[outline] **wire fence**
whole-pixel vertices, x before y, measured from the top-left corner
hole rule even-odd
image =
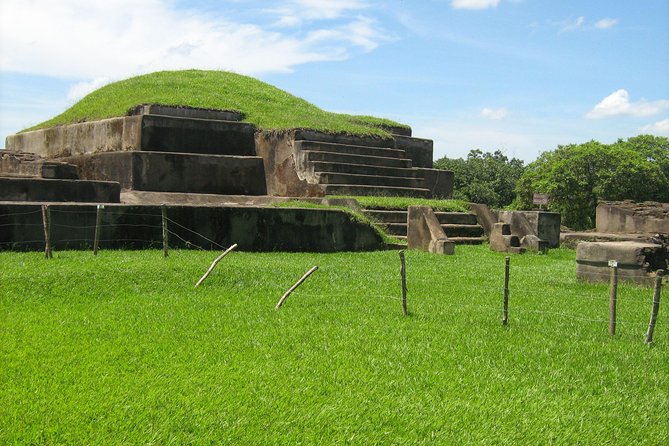
[[[0,250],[32,250],[44,248],[47,258],[52,256],[52,249],[90,249],[96,252],[101,248],[150,248],[163,247],[165,257],[169,248],[195,249],[205,251],[226,249],[226,243],[212,235],[206,235],[168,216],[164,206],[159,214],[154,207],[147,207],[141,212],[135,208],[108,207],[86,208],[73,210],[47,206],[30,210],[0,214]],[[611,282],[609,295],[604,295],[599,288],[587,291],[567,289],[561,286],[552,293],[544,287],[540,290],[524,287],[509,286],[509,268],[505,271],[505,287],[499,288],[498,278],[493,278],[473,290],[480,296],[499,296],[498,305],[493,305],[489,298],[483,302],[478,298],[466,299],[456,307],[461,310],[469,308],[484,312],[491,318],[501,318],[504,324],[508,323],[509,312],[517,319],[523,317],[544,316],[566,321],[584,323],[609,324],[609,334],[615,334],[615,326],[619,325],[639,330],[648,325],[645,342],[652,342],[652,335],[659,307],[660,291],[663,281],[661,272],[657,272],[653,299],[631,297],[641,295],[635,292],[625,298],[652,303],[651,322],[621,318],[616,313],[617,286]],[[409,289],[413,287],[433,289],[435,284],[432,278],[410,277],[408,283],[403,266],[397,281],[398,291],[396,295],[383,291],[365,290],[373,298],[402,302],[403,313],[407,315],[407,295],[412,299]],[[556,299],[571,299],[580,302],[598,302],[602,314],[575,314],[553,309]],[[624,278],[639,281],[650,281],[649,275],[635,270],[624,271]],[[514,274],[525,274],[535,272],[531,267],[519,267],[514,269]],[[612,272],[589,271],[588,275],[612,278]],[[318,291],[307,291],[303,295],[319,296]],[[288,274],[288,269],[274,271],[278,275]],[[546,302],[550,303],[551,309],[546,309]],[[573,308],[573,301],[566,306]],[[308,274],[299,280],[306,280]],[[329,293],[330,298],[337,296]]]

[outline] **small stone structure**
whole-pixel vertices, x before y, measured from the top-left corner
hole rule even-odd
[[[521,242],[518,236],[512,234],[511,228],[510,224],[498,222],[493,224],[491,230],[489,238],[491,250],[499,252],[505,252],[519,254],[525,253],[525,248],[521,246]]]
[[[623,233],[630,234],[640,233],[653,234],[660,233],[669,234],[669,203],[648,202],[638,203],[630,201],[624,201],[620,202],[600,202],[597,207],[596,212],[596,231],[602,233],[610,233],[619,234]]]
[[[666,270],[669,266],[669,250],[666,245],[661,244],[624,241],[622,242],[582,242],[577,245],[576,254],[577,269],[576,274],[578,279],[593,282],[609,282],[610,272],[609,261],[613,260],[617,262],[619,280],[649,286],[653,283],[656,270]]]
[[[408,237],[407,241],[409,249],[415,249],[437,254],[444,254],[451,255],[455,253],[455,243],[449,240],[444,231],[439,221],[431,208],[427,206],[409,206],[407,223],[408,227]]]

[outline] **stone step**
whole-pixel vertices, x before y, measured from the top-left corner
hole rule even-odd
[[[152,151],[245,156],[255,156],[255,126],[245,123],[233,121],[210,120],[154,115],[142,115],[141,151]]]
[[[320,151],[336,153],[345,153],[357,155],[375,156],[389,158],[406,158],[405,153],[403,150],[391,148],[382,148],[365,146],[331,143],[316,141],[299,140],[294,142],[294,147],[299,150],[310,151]]]
[[[155,104],[143,104],[132,108],[128,111],[128,115],[156,115],[196,119],[231,121],[240,121],[244,118],[244,114],[238,111],[232,110],[222,110],[210,109],[182,106],[171,106]]]
[[[139,190],[159,192],[172,192],[241,195],[266,195],[266,186],[263,161],[261,157],[218,155],[208,155],[185,153],[129,151],[91,154],[68,158],[68,161],[78,165],[84,176],[89,179],[118,181],[124,190]]]
[[[119,182],[58,179],[28,178],[6,178],[0,178],[0,201],[43,202],[75,202],[98,203],[118,203],[120,199],[120,187]]]
[[[319,175],[319,184],[348,184],[369,185],[390,186],[397,187],[420,188],[424,185],[422,179],[406,177],[398,177],[375,175],[363,175],[343,173],[320,172]]]
[[[478,245],[482,244],[486,241],[486,237],[449,237],[449,240],[453,241],[456,245]]]
[[[365,209],[363,213],[378,221],[389,223],[405,223],[407,220],[407,211],[399,210],[369,209]],[[478,225],[476,215],[463,212],[434,212],[438,220],[441,224],[464,225]]]
[[[395,139],[391,137],[383,137],[371,135],[363,136],[359,136],[341,133],[337,134],[332,134],[320,132],[315,130],[303,129],[297,129],[294,134],[294,140],[305,140],[348,145],[353,145],[383,148],[395,147]]]
[[[385,167],[406,168],[412,168],[411,160],[407,159],[392,158],[371,156],[347,154],[321,151],[304,151],[309,161],[316,161],[336,163],[351,164]]]
[[[325,195],[332,195],[366,196],[387,196],[410,197],[418,197],[425,198],[430,196],[430,190],[419,188],[410,188],[381,186],[361,185],[351,184],[347,185],[341,184],[335,185],[325,185]]]
[[[395,145],[392,147],[399,149],[404,150],[408,158],[412,159],[414,167],[433,168],[433,141],[429,139],[419,138],[398,135],[394,135]]]
[[[446,224],[442,224],[441,226],[444,231],[449,238],[454,237],[480,237],[484,235],[483,229],[479,224],[472,225]]]
[[[332,163],[324,161],[315,161],[311,163],[315,172],[342,173],[346,173],[362,175],[377,175],[397,177],[417,178],[421,178],[419,170],[415,169],[388,167],[383,167],[357,164],[339,163]]]

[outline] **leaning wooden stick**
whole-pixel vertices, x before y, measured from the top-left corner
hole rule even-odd
[[[95,228],[94,239],[93,254],[96,255],[99,249],[99,244],[101,224],[102,209],[104,209],[104,205],[97,205],[96,218],[96,223]]]
[[[47,259],[52,258],[51,239],[51,228],[50,209],[49,205],[42,205],[42,216],[44,232],[45,244],[45,256]]]
[[[276,310],[279,310],[283,304],[292,292],[299,286],[314,272],[318,269],[318,266],[314,266],[308,271],[284,294],[278,302],[275,307]]]
[[[404,250],[399,251],[400,263],[401,288],[402,297],[401,298],[403,314],[404,316],[408,316],[407,297],[406,274],[405,254]]]
[[[199,280],[196,284],[195,286],[196,288],[203,283],[206,278],[208,277],[215,267],[227,254],[233,250],[239,245],[235,244],[234,244],[231,246],[215,259],[209,268],[206,272]]]
[[[650,344],[653,340],[653,336],[659,310],[660,302],[660,293],[662,285],[662,281],[663,271],[659,269],[656,273],[652,309],[651,313],[651,317],[645,339],[645,343]]]

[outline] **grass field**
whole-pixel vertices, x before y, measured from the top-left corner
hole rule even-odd
[[[62,113],[25,131],[51,127],[56,125],[95,120],[112,117],[124,116],[130,108],[142,104],[156,104],[234,110],[244,113],[244,121],[251,123],[262,129],[278,129],[307,128],[330,132],[343,132],[357,134],[390,136],[383,126],[409,127],[403,124],[381,118],[333,113],[325,111],[310,103],[285,91],[251,77],[223,71],[186,70],[156,72],[108,84],[91,93]]]
[[[618,335],[607,336],[608,286],[576,283],[574,250],[553,250],[546,256],[528,254],[511,258],[510,326],[500,326],[504,256],[483,247],[458,246],[455,257],[407,252],[409,318],[401,316],[397,252],[319,254],[231,253],[199,289],[192,287],[217,253],[173,250],[166,260],[160,251],[104,251],[94,258],[90,252],[59,252],[48,262],[40,253],[0,253],[0,444],[396,444],[661,445],[669,439],[669,311],[661,307],[654,346],[643,344],[652,290],[622,285],[619,290]],[[277,312],[273,307],[286,289],[314,264],[321,267]]]

